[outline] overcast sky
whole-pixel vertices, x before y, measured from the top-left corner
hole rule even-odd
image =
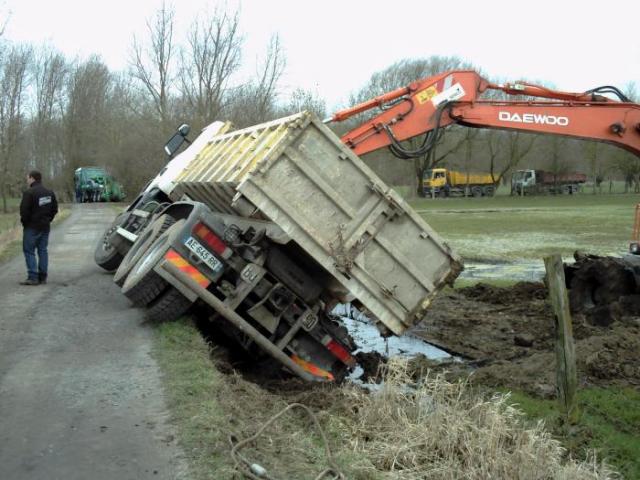
[[[499,1],[435,1],[263,0],[226,1],[231,10],[241,4],[241,24],[245,37],[245,64],[254,64],[256,55],[263,53],[271,33],[279,33],[288,60],[284,85],[291,89],[298,87],[313,90],[326,100],[330,109],[347,101],[349,93],[363,86],[372,74],[403,58],[418,58],[433,55],[456,55],[474,63],[490,76],[505,79],[524,78],[549,82],[563,90],[580,91],[606,84],[623,88],[629,81],[640,82],[640,1],[622,0],[614,2],[539,0],[535,2]],[[35,44],[48,43],[71,57],[98,53],[112,69],[125,69],[133,34],[145,35],[145,22],[161,6],[161,0],[0,0],[1,19],[10,14],[4,38]],[[215,0],[184,0],[175,2],[178,41],[198,13],[217,4],[226,4]]]

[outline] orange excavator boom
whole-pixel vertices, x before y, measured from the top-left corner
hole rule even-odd
[[[559,135],[604,142],[616,145],[640,157],[640,105],[630,102],[617,88],[607,86],[580,93],[558,91],[526,83],[498,85],[487,81],[474,71],[459,70],[447,72],[414,82],[408,85],[355,106],[336,113],[325,122],[343,121],[355,115],[377,107],[383,110],[380,114],[366,121],[343,136],[342,141],[360,155],[388,146],[398,156],[405,158],[424,155],[435,143],[437,135],[426,136],[422,146],[410,152],[400,142],[419,135],[436,133],[448,125],[457,124],[475,128],[489,128]],[[619,100],[611,99],[603,94],[615,94]],[[500,99],[496,94],[488,95],[491,91],[500,93]]]

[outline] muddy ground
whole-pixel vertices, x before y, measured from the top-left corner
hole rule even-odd
[[[554,318],[543,283],[522,282],[510,287],[497,287],[480,283],[475,286],[442,292],[435,300],[426,319],[412,334],[458,358],[450,360],[433,360],[421,354],[405,352],[416,378],[425,375],[428,371],[445,372],[449,380],[468,377],[471,383],[484,386],[513,388],[546,398],[555,396]],[[579,386],[601,386],[614,385],[640,388],[640,310],[632,309],[626,315],[624,311],[607,326],[599,325],[590,315],[573,314],[573,325],[576,350]],[[224,373],[239,372],[247,379],[271,391],[297,393],[305,390],[304,383],[272,365],[263,367],[242,353],[237,347],[206,331],[207,322],[198,322],[203,335],[216,346],[216,366]],[[363,372],[357,380],[367,383],[378,382],[385,362],[384,349],[372,350],[369,345],[355,355]]]
[[[452,377],[469,375],[472,383],[518,389],[544,397],[555,396],[554,318],[543,283],[520,283],[511,287],[503,288],[482,284],[445,292],[438,296],[428,316],[415,333],[437,346],[466,360],[441,364],[424,359],[415,361],[417,368],[430,367],[447,370]],[[581,386],[596,386],[615,385],[640,387],[640,315],[632,309],[623,310],[609,326],[597,326],[588,315],[573,314],[573,324],[577,359],[578,381]]]

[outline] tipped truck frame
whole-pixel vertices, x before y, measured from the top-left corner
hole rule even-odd
[[[123,285],[123,293],[140,306],[147,306],[152,318],[170,320],[184,313],[194,302],[199,301],[211,307],[211,316],[218,328],[237,340],[240,345],[258,357],[270,356],[298,375],[308,380],[340,380],[356,363],[351,353],[355,347],[347,333],[327,313],[318,288],[313,279],[280,254],[278,243],[287,237],[273,225],[264,228],[264,222],[244,222],[241,228],[236,220],[213,212],[203,203],[194,202],[189,204],[193,209],[187,218],[176,223],[157,240],[135,266]],[[277,260],[280,270],[294,272],[284,282],[265,267]]]
[[[447,283],[451,283],[462,269],[461,260],[395,192],[389,188],[314,115],[304,113],[211,138],[176,179],[169,204],[161,213],[177,221],[151,243],[147,241],[151,233],[139,238],[148,244],[128,273],[122,289],[134,304],[147,307],[150,313],[165,320],[179,316],[196,301],[207,306],[217,327],[236,339],[244,348],[260,357],[265,354],[303,378],[319,380],[341,379],[355,365],[354,345],[345,328],[330,314],[337,303],[352,301],[365,311],[384,335],[400,334],[421,321],[434,295]]]

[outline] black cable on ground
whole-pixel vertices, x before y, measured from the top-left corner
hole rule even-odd
[[[313,421],[315,426],[321,437],[324,445],[325,453],[329,467],[316,476],[314,480],[321,480],[326,477],[335,480],[345,480],[346,478],[339,469],[334,460],[330,450],[328,440],[316,416],[310,408],[300,403],[292,403],[273,416],[265,423],[260,428],[254,435],[245,439],[235,443],[231,437],[229,439],[232,446],[231,455],[235,463],[235,468],[247,478],[254,480],[277,480],[270,476],[264,467],[258,464],[252,462],[239,453],[239,450],[251,442],[257,440],[270,425],[287,412],[295,408],[301,409],[307,413]]]

